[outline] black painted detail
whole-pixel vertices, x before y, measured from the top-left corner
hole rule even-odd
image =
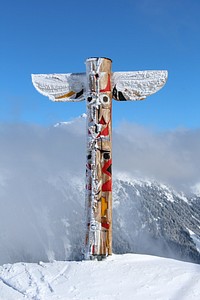
[[[82,96],[84,91],[83,88],[80,92],[76,93],[76,95],[75,99],[77,99],[81,96]]]
[[[112,164],[107,168],[107,173],[108,171],[111,175],[112,173]]]
[[[104,159],[107,159],[105,160],[110,159],[110,154],[108,153],[104,153],[103,155]]]
[[[121,101],[127,101],[122,92],[118,92],[118,99]]]
[[[103,98],[103,102],[107,103],[109,100],[108,96],[104,96]]]
[[[116,100],[117,98],[117,91],[116,86],[114,86],[113,91],[113,96]]]
[[[95,133],[98,133],[98,127],[95,123]]]
[[[113,91],[113,97],[117,100],[123,101],[127,101],[127,100],[124,96],[122,92],[117,90],[116,87],[117,86],[114,86]]]
[[[88,97],[87,99],[89,103],[90,102],[92,101],[92,97]]]

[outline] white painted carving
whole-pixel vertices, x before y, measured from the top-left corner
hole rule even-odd
[[[39,92],[45,96],[49,97],[50,100],[55,101],[62,101],[66,102],[71,101],[80,101],[84,100],[84,91],[83,93],[80,97],[76,98],[78,93],[85,89],[86,83],[85,84],[86,78],[86,74],[84,73],[70,73],[66,74],[33,74],[32,77],[32,81],[34,86]],[[70,91],[72,95],[71,96],[69,95]]]
[[[134,72],[116,72],[112,73],[113,99],[118,100],[143,100],[148,96],[155,93],[161,89],[165,84],[167,80],[168,75],[168,71],[136,71]],[[42,94],[49,97],[50,100],[55,101],[61,101],[65,102],[72,101],[83,101],[86,97],[85,93],[87,85],[85,73],[69,73],[67,74],[33,74],[32,77],[33,84],[38,91]],[[122,94],[124,99],[120,99],[119,93]],[[82,90],[82,93],[79,97],[79,94]]]
[[[118,94],[120,91],[123,95],[125,99],[122,100],[142,100],[146,98],[148,96],[155,93],[163,87],[167,80],[168,75],[168,71],[135,71],[133,72],[114,72],[112,76],[112,80],[113,88],[116,88]],[[113,98],[116,100],[120,100],[115,97],[115,93],[113,93]]]

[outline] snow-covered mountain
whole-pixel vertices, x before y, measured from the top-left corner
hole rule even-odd
[[[131,252],[152,254],[160,256],[170,257],[193,262],[200,263],[200,198],[194,195],[188,197],[182,193],[178,193],[165,185],[149,181],[116,179],[114,182],[114,206],[113,237],[114,248],[116,253],[124,253]]]

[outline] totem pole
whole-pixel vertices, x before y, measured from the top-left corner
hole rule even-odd
[[[54,101],[81,101],[86,99],[87,109],[87,150],[86,173],[86,195],[85,199],[86,217],[86,231],[84,255],[85,259],[101,259],[112,254],[112,155],[112,98],[119,101],[136,100],[143,100],[148,96],[156,92],[163,87],[167,79],[167,71],[146,71],[124,72],[116,72],[112,73],[111,68],[112,61],[107,58],[90,58],[86,60],[86,73],[50,74],[36,74],[32,75],[33,84],[39,92]]]

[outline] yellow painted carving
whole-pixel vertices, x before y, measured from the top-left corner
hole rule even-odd
[[[108,203],[106,199],[107,198],[102,197],[101,200],[101,215],[102,217],[105,216],[108,208]]]
[[[68,93],[54,98],[57,99],[67,98],[75,94],[75,92],[73,91],[71,91]]]

